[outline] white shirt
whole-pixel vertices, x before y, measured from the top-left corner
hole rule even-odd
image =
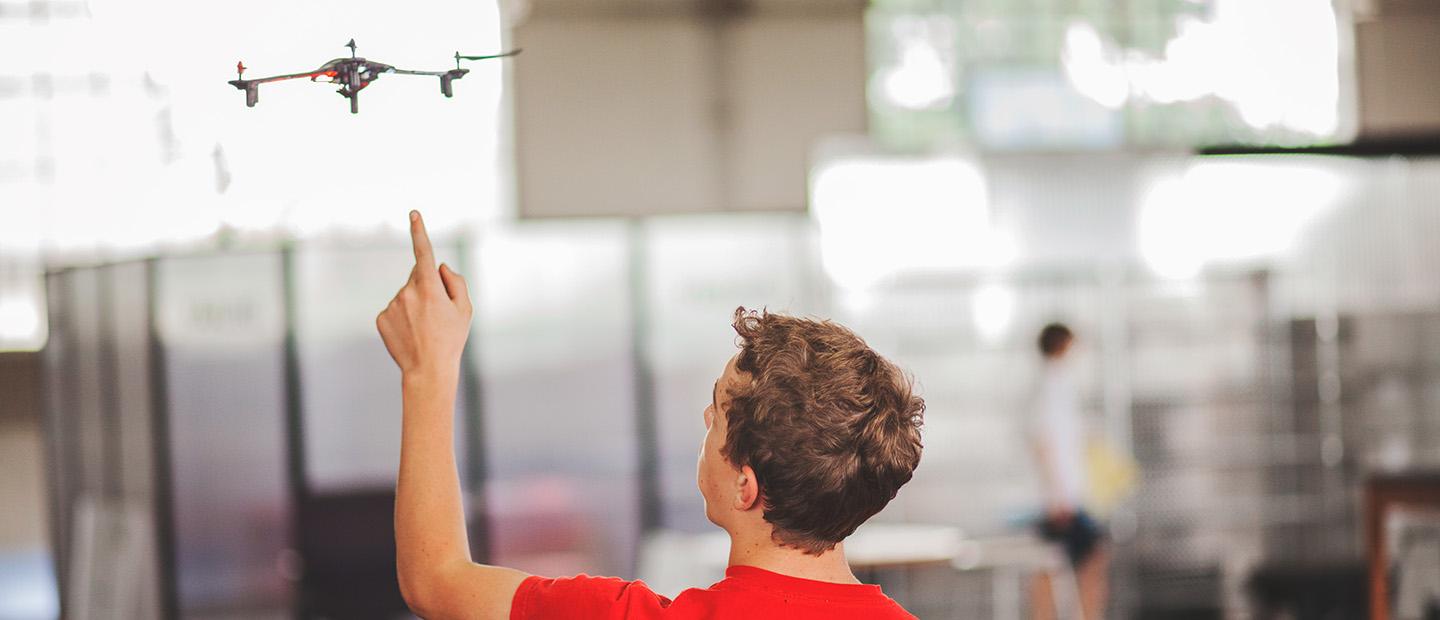
[[[1040,373],[1026,426],[1027,433],[1032,441],[1040,442],[1050,457],[1048,479],[1055,485],[1056,499],[1069,504],[1072,509],[1083,505],[1087,487],[1084,422],[1079,405],[1079,395],[1067,364],[1062,361],[1046,360]],[[1037,467],[1045,467],[1047,463],[1037,463]]]

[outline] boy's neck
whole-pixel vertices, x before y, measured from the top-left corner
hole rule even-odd
[[[807,554],[797,548],[781,546],[772,539],[769,531],[752,533],[730,532],[731,542],[728,566],[750,566],[793,577],[834,583],[853,584],[860,583],[851,570],[845,556],[842,542],[819,556]]]

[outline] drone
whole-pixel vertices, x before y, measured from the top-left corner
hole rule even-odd
[[[227,82],[238,89],[246,91],[246,107],[253,107],[258,103],[259,85],[266,83],[302,78],[308,78],[313,82],[337,83],[341,86],[336,92],[349,100],[351,114],[358,113],[358,93],[384,74],[389,73],[407,75],[435,76],[439,78],[442,94],[448,98],[453,96],[453,81],[463,78],[470,70],[460,67],[460,60],[480,60],[509,57],[520,53],[520,49],[489,55],[468,56],[455,52],[456,69],[441,71],[425,71],[402,69],[386,64],[356,56],[356,42],[352,39],[344,46],[350,48],[351,58],[339,58],[328,61],[313,71],[244,80],[245,65],[241,62],[237,63],[237,79]]]

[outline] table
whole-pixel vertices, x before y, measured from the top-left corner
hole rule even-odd
[[[846,558],[853,570],[870,570],[951,562],[962,547],[963,535],[960,528],[938,525],[891,523],[875,523],[861,525],[844,543]]]

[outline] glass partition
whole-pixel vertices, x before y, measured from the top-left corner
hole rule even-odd
[[[157,266],[156,317],[164,360],[172,473],[176,577],[180,614],[187,617],[276,613],[288,609],[292,588],[284,572],[290,540],[292,507],[286,481],[284,358],[285,325],[281,258],[275,254],[236,254],[160,260]]]
[[[798,215],[738,215],[659,218],[646,221],[640,242],[644,260],[641,266],[645,339],[652,377],[657,424],[658,476],[663,527],[688,532],[711,531],[695,481],[697,454],[704,435],[703,411],[710,402],[712,386],[737,348],[731,322],[737,306],[798,314],[823,314],[824,307],[809,221]]]
[[[143,261],[110,265],[100,271],[108,281],[104,312],[109,343],[112,378],[111,399],[116,412],[120,469],[118,484],[122,495],[141,504],[153,499],[153,462],[152,395],[150,337],[149,265]]]
[[[73,271],[47,273],[46,292],[50,332],[44,354],[46,417],[45,415],[47,480],[50,504],[50,532],[56,577],[60,584],[59,593],[62,598],[68,594],[66,575],[70,564],[72,519],[70,508],[80,492],[80,476],[76,454],[79,443],[72,439],[76,434],[76,421],[73,415],[76,391],[71,379],[77,377],[75,357],[77,352],[76,336],[73,327],[75,311],[71,308]]]
[[[479,372],[486,477],[483,503],[491,537],[490,561],[546,575],[593,574],[631,576],[639,526],[639,445],[636,428],[636,386],[627,228],[623,222],[598,222],[535,222],[490,232],[483,237],[467,272],[476,305],[476,324],[470,347]]]
[[[103,305],[106,337],[107,390],[108,415],[112,417],[113,431],[108,440],[117,466],[115,488],[120,527],[113,530],[118,536],[115,558],[121,573],[103,577],[101,581],[115,583],[115,607],[122,615],[161,616],[161,560],[156,539],[156,442],[154,430],[151,351],[150,265],[145,262],[127,262],[109,265],[99,270],[105,280]]]
[[[71,420],[73,435],[78,439],[75,460],[78,489],[81,495],[98,496],[108,491],[114,482],[107,468],[109,462],[104,439],[109,421],[104,416],[105,381],[102,365],[104,346],[104,311],[102,305],[102,273],[96,268],[75,269],[68,273],[66,294],[70,299],[69,350],[70,391],[65,413]]]
[[[358,489],[393,489],[399,458],[401,408],[400,375],[376,330],[375,319],[408,278],[415,261],[411,250],[399,245],[386,247],[344,248],[307,247],[295,251],[293,264],[296,347],[300,378],[307,481],[311,492],[319,494]],[[455,249],[442,245],[436,248],[437,261],[455,264]],[[464,471],[464,452],[459,450],[460,467]],[[467,410],[457,397],[457,411]],[[457,424],[464,424],[464,415],[457,416]]]

